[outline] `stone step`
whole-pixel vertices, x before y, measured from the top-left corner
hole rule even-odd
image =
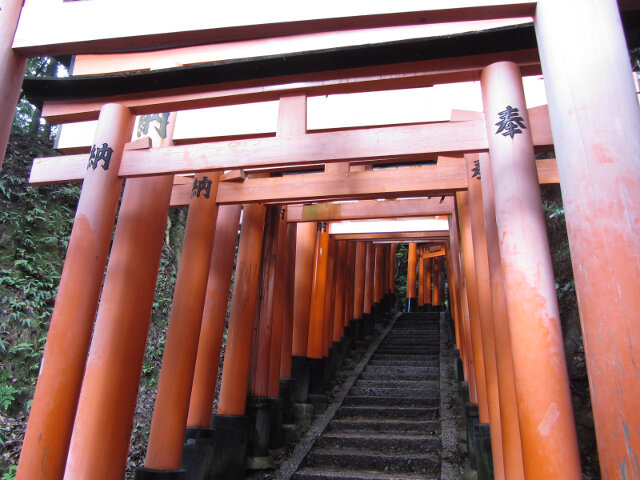
[[[293,477],[294,480],[439,480],[440,476],[426,476],[422,473],[400,472],[400,473],[385,471],[361,470],[357,470],[330,468],[324,467],[320,468],[316,467],[304,467],[296,472]]]
[[[435,435],[440,433],[440,422],[433,420],[408,420],[392,419],[388,420],[382,419],[364,419],[343,418],[330,421],[329,428],[329,432],[375,432],[405,434],[424,434]]]
[[[403,355],[391,354],[377,352],[372,356],[371,361],[389,360],[400,361],[430,361],[439,365],[439,354],[407,354]]]
[[[311,451],[306,460],[308,466],[317,466],[344,467],[351,469],[357,469],[362,468],[382,471],[395,472],[434,473],[440,470],[440,460],[438,455],[431,453],[416,453],[412,454],[404,453],[392,453],[374,450],[338,449],[326,449],[316,448]]]
[[[349,395],[358,396],[397,397],[411,397],[440,398],[440,391],[431,389],[417,389],[395,388],[370,388],[352,387],[349,392]]]
[[[366,389],[375,388],[402,389],[400,388],[413,389],[417,389],[434,390],[439,389],[440,384],[439,381],[415,381],[399,380],[395,381],[391,380],[357,380],[354,386],[360,388]]]
[[[376,433],[362,434],[354,433],[336,432],[322,435],[316,442],[316,446],[323,448],[369,449],[382,450],[391,453],[403,452],[414,453],[437,452],[440,448],[441,442],[439,437],[434,435],[418,435],[396,434]]]
[[[364,369],[363,373],[399,374],[416,375],[439,375],[440,371],[439,366],[435,367],[423,367],[393,366],[383,366],[369,365]]]
[[[393,408],[386,406],[344,406],[339,409],[334,418],[338,419],[343,418],[355,418],[372,419],[376,418],[389,419],[414,419],[427,420],[436,419],[439,414],[439,407],[403,407],[397,406]]]
[[[349,406],[354,406],[358,405],[367,406],[371,405],[376,406],[376,405],[390,407],[438,407],[440,403],[439,397],[429,398],[423,396],[411,397],[401,397],[387,396],[383,397],[377,396],[365,396],[347,395],[342,405]]]
[[[434,381],[439,379],[439,372],[427,373],[403,373],[396,371],[387,372],[381,371],[370,372],[364,371],[359,378],[363,380],[386,381],[396,380],[413,381],[427,381],[431,380]]]

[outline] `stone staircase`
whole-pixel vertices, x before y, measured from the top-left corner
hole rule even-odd
[[[325,430],[318,438],[302,464],[293,476],[294,480],[358,480],[381,479],[404,480],[434,480],[440,478],[440,393],[439,370],[440,330],[438,313],[413,313],[400,316],[369,361]]]

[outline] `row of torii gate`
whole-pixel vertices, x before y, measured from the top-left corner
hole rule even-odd
[[[139,94],[46,102],[42,113],[57,124],[100,117],[88,159],[86,153],[35,161],[31,179],[35,183],[83,181],[82,189],[16,478],[117,479],[123,476],[168,208],[188,205],[189,211],[147,452],[140,478],[171,478],[179,470],[186,428],[208,429],[241,207],[242,221],[218,411],[213,420],[218,444],[230,449],[216,458],[230,479],[245,462],[232,454],[234,439],[246,423],[247,396],[276,398],[294,377],[298,393],[306,377],[310,390],[319,388],[320,364],[334,345],[362,329],[393,295],[394,243],[409,242],[408,300],[427,304],[424,291],[414,291],[418,244],[443,247],[455,333],[471,401],[478,405],[480,422],[490,425],[496,478],[580,479],[581,471],[549,250],[538,184],[560,182],[566,211],[603,479],[640,479],[640,420],[635,403],[640,396],[639,345],[640,272],[640,115],[617,3],[612,0],[515,1],[432,3],[420,8],[345,16],[342,28],[354,29],[463,20],[533,17],[538,50],[496,52],[379,67],[323,72]],[[26,3],[14,41],[22,1],[4,1],[0,11],[3,132],[7,133],[26,57],[35,54],[101,53],[123,48],[155,48],[202,43],[197,34],[214,41],[331,30],[339,14],[315,19],[298,18],[222,28],[202,13],[214,7],[195,2],[191,16],[205,25],[167,29],[172,14],[182,18],[176,7],[163,13],[165,22],[140,34],[127,22],[91,22],[92,8],[111,19],[108,8],[88,2],[47,5],[36,0]],[[463,112],[450,122],[308,133],[306,127],[307,95],[395,88],[481,79],[484,114]],[[175,112],[181,109],[252,101],[279,98],[278,128],[274,137],[174,145]],[[330,235],[323,223],[348,219],[420,216],[448,215],[449,230],[419,234]],[[521,72],[539,72],[538,53],[550,108],[526,109]],[[45,40],[35,30],[45,6],[62,25]],[[136,115],[147,115],[149,136],[131,141]],[[419,166],[372,170],[373,163],[394,162],[432,160]],[[325,173],[273,175],[320,163]],[[555,148],[556,160],[535,160],[535,149]],[[441,283],[434,281],[432,303],[441,302]],[[75,30],[73,23],[91,25],[91,31]],[[376,201],[410,196],[422,199]],[[330,203],[353,198],[358,203]]]

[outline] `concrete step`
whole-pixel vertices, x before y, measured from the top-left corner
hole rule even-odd
[[[423,396],[411,397],[402,397],[386,396],[382,397],[378,396],[364,396],[348,395],[344,400],[343,405],[348,406],[355,406],[359,405],[364,406],[376,405],[390,407],[438,407],[440,403],[439,397],[429,398]]]
[[[435,435],[440,433],[440,422],[433,420],[412,420],[390,419],[364,419],[342,418],[331,421],[328,428],[330,432],[361,432],[380,432],[390,434],[424,434]]]
[[[387,354],[376,352],[372,357],[371,361],[389,360],[398,361],[420,361],[424,362],[429,361],[439,365],[439,354],[407,354],[403,355],[391,354]]]
[[[439,381],[428,380],[424,381],[391,380],[357,380],[354,385],[355,387],[367,389],[372,388],[386,388],[390,389],[392,388],[399,389],[403,388],[410,389],[418,389],[435,390],[439,389],[440,385]]]
[[[376,373],[385,374],[396,374],[419,375],[434,375],[438,376],[440,373],[439,366],[433,367],[419,367],[397,366],[383,366],[369,365],[364,369],[363,373],[372,374]]]
[[[441,478],[437,475],[431,476],[426,476],[422,473],[400,472],[399,473],[386,471],[360,470],[341,469],[324,467],[320,468],[316,467],[304,467],[296,472],[292,479],[297,480],[438,480]]]
[[[396,371],[386,372],[381,371],[371,372],[364,371],[359,378],[363,380],[386,381],[398,380],[411,381],[426,381],[439,379],[439,373],[437,372],[426,374],[428,373],[401,373]]]
[[[387,406],[344,406],[339,409],[334,418],[338,419],[343,418],[355,418],[372,419],[376,418],[391,419],[408,419],[429,420],[438,418],[439,412],[439,407],[417,407],[395,406],[392,409]]]
[[[307,465],[315,466],[345,467],[351,469],[358,469],[362,468],[383,471],[395,472],[434,473],[440,469],[440,460],[438,454],[428,453],[391,453],[377,450],[337,449],[326,449],[316,448],[311,451],[307,457]]]
[[[431,389],[417,389],[395,388],[370,388],[352,387],[349,392],[349,395],[360,396],[387,397],[411,397],[440,398],[440,391]]]
[[[371,433],[367,434],[355,433],[336,432],[322,435],[316,442],[316,446],[320,448],[372,449],[385,451],[391,453],[403,452],[408,453],[415,453],[438,452],[440,448],[441,442],[439,437],[434,435],[415,435],[399,434]]]

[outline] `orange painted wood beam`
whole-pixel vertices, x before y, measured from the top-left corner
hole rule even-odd
[[[270,37],[305,33],[418,24],[533,16],[536,2],[528,0],[482,0],[432,1],[428,3],[404,0],[391,3],[376,1],[340,5],[320,3],[313,8],[289,2],[287,8],[244,8],[240,5],[228,5],[222,8],[218,4],[200,0],[193,0],[184,5],[167,2],[158,3],[147,1],[106,4],[99,2],[37,3],[24,5],[13,45],[14,50],[25,56],[101,53],[155,49],[198,44],[234,41],[249,38]],[[91,21],[100,17],[100,22]]]
[[[429,239],[444,239],[448,238],[448,231],[433,231],[431,232],[403,232],[381,233],[346,234],[332,235],[337,240],[355,240],[359,241],[372,240],[394,240],[401,243],[414,242],[418,242]]]
[[[356,203],[325,203],[310,205],[289,205],[287,220],[291,222],[312,221],[328,221],[385,218],[392,218],[437,215],[450,215],[454,206],[453,198],[448,196],[443,199],[441,197],[420,199],[379,201],[373,200],[363,200]]]
[[[156,175],[170,173],[191,173],[201,170],[225,170],[268,167],[280,167],[325,162],[367,160],[373,161],[393,158],[396,162],[431,159],[440,154],[462,153],[487,150],[488,146],[485,123],[480,119],[466,122],[444,122],[351,129],[311,133],[298,132],[294,135],[278,135],[274,137],[241,139],[158,148],[141,148],[129,149],[124,152],[119,172],[122,177]],[[29,182],[37,184],[82,180],[86,169],[86,154],[70,155],[35,159]],[[531,109],[530,121],[534,144],[539,147],[551,146],[553,142],[546,108]]]
[[[526,49],[506,52],[410,62],[379,66],[363,67],[320,72],[223,83],[196,87],[187,87],[98,98],[81,99],[70,101],[46,101],[42,109],[43,117],[53,124],[67,123],[97,119],[101,106],[108,102],[116,102],[128,106],[136,115],[238,104],[276,100],[285,94],[297,93],[313,96],[424,87],[439,84],[478,80],[482,68],[496,61],[507,60],[517,63],[528,76],[541,74],[537,49]]]

